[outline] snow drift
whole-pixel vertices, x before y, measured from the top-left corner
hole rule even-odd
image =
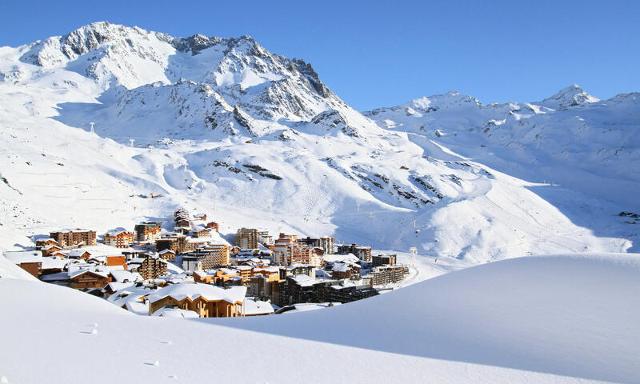
[[[426,382],[449,383],[477,381],[496,383],[610,381],[631,383],[640,381],[637,358],[640,354],[640,310],[636,304],[640,285],[640,258],[636,255],[596,255],[523,258],[492,263],[455,272],[371,299],[318,311],[258,318],[214,319],[197,321],[135,316],[97,298],[68,289],[29,281],[0,278],[0,300],[5,308],[0,323],[0,375],[15,383],[67,383],[85,380],[89,371],[94,383],[127,382],[148,383],[176,379],[192,382],[215,378],[240,382],[333,382],[338,374],[342,382]],[[48,362],[34,367],[25,360],[27,355],[30,361]],[[70,362],[74,362],[76,368],[61,370]]]

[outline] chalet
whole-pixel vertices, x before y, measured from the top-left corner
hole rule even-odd
[[[35,277],[39,277],[41,273],[42,264],[44,259],[42,256],[40,251],[8,251],[3,254],[8,260],[17,265]]]
[[[63,248],[58,245],[54,242],[54,244],[50,244],[46,245],[43,247],[41,247],[42,255],[45,256],[54,256],[57,254],[61,253],[61,252]]]
[[[73,272],[69,272],[69,287],[76,289],[103,289],[111,282],[111,278],[109,274],[104,272],[100,272],[93,270],[81,269]]]
[[[69,261],[65,259],[61,259],[56,257],[43,257],[42,261],[41,270],[41,277],[45,275],[62,272],[67,266]]]
[[[21,268],[37,278],[41,275],[42,271],[42,262],[40,261],[23,261],[18,264]]]
[[[132,285],[130,286],[119,289],[106,298],[108,301],[117,306],[125,309],[131,312],[141,315],[148,315],[149,311],[148,296],[156,290],[140,285]]]
[[[80,248],[74,248],[76,249],[72,249],[66,253],[66,256],[71,259],[80,259],[87,260],[91,257],[91,253],[84,249]]]
[[[352,264],[343,262],[337,262],[333,263],[331,271],[333,279],[360,279],[360,266],[356,264]]]
[[[136,272],[132,272],[127,270],[110,270],[109,273],[111,277],[113,282],[128,283],[135,283],[142,282],[143,280],[140,274]]]
[[[161,259],[168,261],[174,261],[176,257],[176,253],[174,250],[168,249],[164,249],[158,252],[158,253]]]
[[[265,301],[260,301],[246,298],[244,302],[243,311],[243,316],[258,316],[269,315],[274,313],[274,309],[273,305],[269,302]]]
[[[196,319],[200,317],[197,312],[177,308],[163,307],[152,314],[152,316],[165,317],[185,319]]]
[[[212,317],[231,317],[242,316],[243,312],[243,305],[246,293],[246,287],[237,286],[225,289],[207,284],[176,284],[164,287],[149,295],[149,314],[153,314],[160,309],[165,307],[182,309],[196,312],[201,318]]]
[[[128,248],[130,244],[134,241],[134,233],[127,231],[123,228],[118,228],[111,230],[104,234],[103,239],[104,244],[120,248]]]
[[[218,232],[219,230],[219,224],[216,222],[208,222],[205,226],[213,231]]]
[[[45,247],[54,245],[59,246],[59,244],[52,238],[43,238],[35,241],[35,244],[38,249],[44,249]]]

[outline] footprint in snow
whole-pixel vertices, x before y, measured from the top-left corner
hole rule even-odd
[[[146,362],[143,364],[147,365],[157,367],[160,365],[160,362],[156,360],[156,361],[150,362]]]

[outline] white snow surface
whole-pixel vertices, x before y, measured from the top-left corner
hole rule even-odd
[[[103,300],[70,289],[27,280],[0,278],[0,301],[6,309],[0,321],[0,375],[15,383],[67,383],[84,381],[90,371],[93,383],[132,382],[142,383],[163,382],[174,376],[185,382],[209,381],[213,372],[219,381],[296,383],[334,382],[338,373],[341,381],[358,383],[407,382],[459,383],[464,382],[495,383],[568,383],[606,381],[629,383],[640,381],[640,372],[637,367],[640,350],[640,310],[636,304],[640,285],[640,259],[638,255],[594,254],[518,258],[491,263],[454,272],[370,299],[317,311],[253,318],[191,320],[135,316]],[[284,357],[294,357],[295,367],[280,369]],[[35,367],[24,360],[27,355],[30,361],[48,361]],[[71,361],[79,365],[74,369],[59,369]],[[247,356],[260,356],[249,360],[251,369],[247,369]],[[89,350],[95,358],[86,358]]]
[[[407,105],[362,114],[351,108],[323,84],[310,65],[271,53],[250,37],[222,38],[197,35],[184,38],[103,22],[87,25],[71,33],[19,47],[0,47],[0,124],[4,138],[0,143],[0,250],[32,245],[28,237],[67,227],[89,227],[101,233],[118,226],[130,229],[140,220],[161,220],[171,230],[170,214],[178,206],[205,213],[220,223],[223,235],[245,226],[312,236],[335,235],[339,241],[365,243],[381,249],[407,250],[414,245],[422,255],[456,258],[469,265],[523,255],[568,252],[621,252],[637,250],[638,230],[615,215],[622,210],[640,211],[637,199],[633,197],[640,183],[637,131],[640,109],[637,93],[600,101],[574,86],[540,103],[483,105],[476,99],[456,93],[419,99]],[[95,133],[90,132],[90,123],[95,121]]]

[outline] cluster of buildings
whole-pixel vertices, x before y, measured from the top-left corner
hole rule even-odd
[[[281,233],[275,238],[266,231],[241,227],[229,243],[218,232],[218,223],[211,221],[203,214],[190,214],[186,209],[178,209],[173,216],[173,231],[168,231],[158,222],[143,222],[134,226],[133,231],[118,228],[105,232],[99,240],[95,231],[79,229],[51,232],[48,237],[35,239],[35,249],[7,252],[5,256],[33,275],[44,281],[77,289],[106,299],[116,305],[138,314],[187,318],[200,317],[227,317],[261,315],[291,311],[304,303],[328,306],[354,301],[377,295],[379,290],[402,281],[409,271],[407,266],[397,264],[396,255],[373,255],[371,247],[355,244],[336,244],[334,238],[329,236],[314,238]]]

